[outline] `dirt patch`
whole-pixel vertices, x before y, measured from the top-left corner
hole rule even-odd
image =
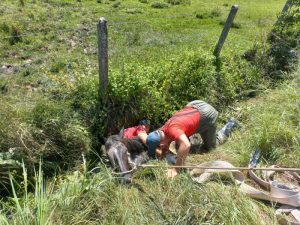
[[[19,70],[19,68],[18,67],[13,65],[8,64],[6,65],[2,65],[0,69],[0,73],[8,75],[17,73]]]

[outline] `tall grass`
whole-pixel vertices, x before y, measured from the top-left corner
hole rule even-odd
[[[270,164],[275,163],[281,165],[285,165],[298,167],[300,158],[299,148],[300,146],[300,121],[299,117],[300,111],[300,94],[298,90],[300,86],[299,82],[300,72],[298,68],[298,71],[294,73],[294,78],[293,82],[283,82],[278,89],[266,93],[260,97],[246,102],[240,105],[240,117],[243,119],[244,127],[240,132],[235,133],[232,140],[220,148],[220,151],[225,151],[236,158],[237,163],[246,165],[249,159],[249,154],[257,148],[260,148],[265,162]]]
[[[73,174],[58,177],[52,180],[51,179],[47,181],[43,174],[41,163],[35,175],[33,185],[28,180],[26,169],[23,163],[23,182],[19,183],[11,175],[10,177],[12,192],[12,198],[4,199],[0,202],[1,206],[0,219],[0,224],[19,224],[24,225],[33,224],[37,225],[58,224],[98,224],[94,221],[99,221],[97,217],[91,216],[96,209],[97,212],[95,195],[101,195],[103,192],[102,188],[109,184],[110,177],[103,167],[103,174],[98,176],[93,176],[88,179],[89,173],[82,173],[78,171]],[[82,169],[86,172],[86,167]]]
[[[63,177],[58,177],[51,181],[46,182],[40,167],[35,176],[34,193],[24,188],[23,195],[19,195],[12,178],[13,196],[9,204],[2,201],[1,206],[0,220],[1,224],[65,224],[135,224],[203,224],[207,223],[214,224],[276,224],[272,210],[257,202],[253,201],[239,192],[233,183],[222,184],[221,180],[217,178],[211,183],[200,185],[193,182],[187,174],[182,174],[174,180],[166,179],[164,175],[165,171],[160,169],[140,172],[134,176],[134,183],[130,185],[121,185],[103,167],[100,173],[85,175],[78,171]],[[265,220],[257,221],[260,217],[262,213]],[[26,180],[24,175],[24,186]]]

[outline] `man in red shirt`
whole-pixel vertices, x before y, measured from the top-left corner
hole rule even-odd
[[[148,153],[150,157],[155,157],[156,152],[162,151],[163,152],[167,151],[171,142],[174,140],[179,147],[177,153],[176,166],[181,166],[183,165],[191,147],[191,144],[189,140],[190,136],[196,133],[200,133],[201,137],[203,141],[203,148],[208,150],[215,147],[217,143],[216,132],[216,124],[218,116],[218,112],[212,106],[205,102],[200,100],[196,100],[189,103],[182,109],[176,112],[165,124],[162,128],[149,134],[146,140],[146,143],[148,147]],[[173,177],[177,175],[178,169],[168,169],[168,177]]]
[[[148,120],[144,119],[140,121],[138,126],[136,126],[124,129],[123,133],[122,138],[128,139],[132,139],[136,137],[138,137],[145,145],[146,143],[146,141],[147,135],[150,129],[150,123]]]

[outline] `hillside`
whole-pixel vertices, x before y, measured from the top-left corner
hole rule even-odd
[[[237,166],[247,166],[251,152],[258,148],[262,150],[261,166],[276,164],[283,167],[299,167],[300,158],[299,149],[300,138],[299,133],[299,85],[300,76],[299,61],[300,19],[299,14],[300,0],[295,0],[287,13],[281,13],[285,0],[254,1],[134,0],[1,0],[0,5],[0,99],[0,190],[2,195],[0,217],[0,224],[278,224],[275,214],[276,205],[251,199],[242,194],[232,180],[225,176],[215,176],[212,181],[200,185],[192,181],[188,173],[182,173],[173,180],[166,179],[164,169],[141,169],[135,173],[132,184],[124,185],[117,176],[113,176],[101,149],[106,136],[118,132],[121,128],[134,125],[142,118],[149,118],[154,129],[160,127],[171,114],[193,99],[202,99],[215,106],[220,113],[219,124],[220,128],[232,115],[240,121],[242,129],[234,132],[227,143],[206,154],[189,156],[188,164],[197,164],[211,160],[225,160]],[[97,24],[100,17],[106,17],[108,28],[108,90],[99,90],[97,48]],[[212,54],[232,4],[237,4],[239,9],[219,58]],[[149,162],[163,166],[166,162]]]
[[[36,193],[27,193],[19,198],[15,197],[2,204],[1,224],[155,224],[278,224],[275,214],[276,205],[251,199],[242,194],[230,179],[219,176],[203,185],[193,182],[188,174],[184,173],[174,179],[166,179],[164,169],[146,169],[137,171],[133,178],[133,183],[129,185],[122,185],[116,177],[111,176],[110,171],[103,166],[99,173],[89,174],[84,163],[82,169],[59,176],[44,183],[41,171],[37,175]],[[189,163],[197,163],[218,159],[230,161],[236,166],[247,166],[252,150],[261,146],[264,159],[260,166],[275,164],[282,166],[298,167],[300,158],[299,148],[300,138],[298,131],[300,127],[299,112],[299,100],[300,70],[298,70],[293,81],[283,83],[275,90],[269,91],[254,101],[243,102],[237,105],[241,109],[243,130],[235,132],[225,145],[207,154],[190,156]],[[166,162],[159,162],[163,166]]]

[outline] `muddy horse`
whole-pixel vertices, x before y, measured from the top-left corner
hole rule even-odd
[[[149,159],[147,153],[147,148],[138,137],[131,139],[125,139],[120,135],[111,135],[106,139],[105,145],[106,153],[108,157],[112,167],[113,171],[122,173],[125,179],[131,180],[130,173],[125,173],[146,162]]]

